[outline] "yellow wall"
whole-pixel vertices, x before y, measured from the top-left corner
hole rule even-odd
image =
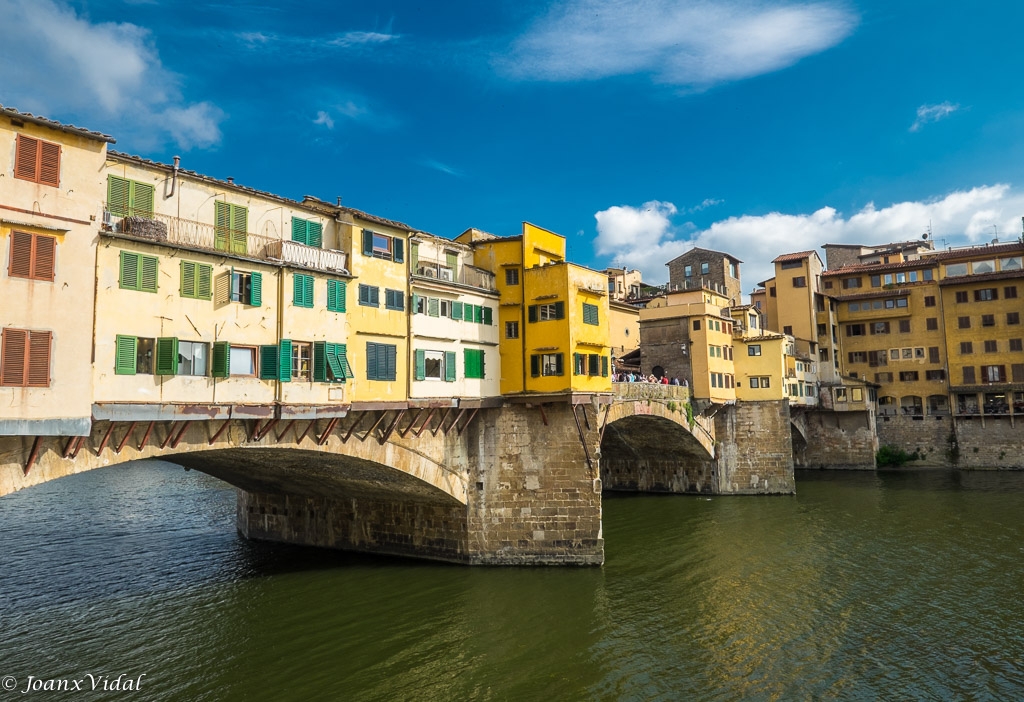
[[[737,384],[736,393],[737,400],[754,401],[780,400],[787,396],[785,388],[785,357],[784,352],[785,338],[781,336],[770,337],[764,336],[752,336],[738,339],[735,346],[735,363]],[[758,380],[758,388],[752,388],[750,381],[752,377],[769,378],[769,388],[761,387],[762,383]],[[750,355],[751,345],[760,347],[760,355]]]
[[[617,358],[638,348],[640,344],[640,329],[639,324],[640,312],[638,308],[629,305],[617,304],[609,302],[609,342],[613,353]]]

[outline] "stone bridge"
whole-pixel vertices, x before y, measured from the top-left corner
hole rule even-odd
[[[91,431],[86,437],[0,436],[0,495],[82,471],[148,458],[165,460],[218,477],[238,488],[237,527],[248,538],[476,564],[602,564],[601,489],[706,493],[707,494],[793,492],[792,456],[786,431],[787,461],[763,449],[764,438],[753,424],[764,421],[728,405],[703,416],[692,416],[685,388],[617,383],[612,394],[573,394],[509,397],[474,402],[333,407],[178,405],[94,405]]]

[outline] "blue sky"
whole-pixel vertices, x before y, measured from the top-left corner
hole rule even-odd
[[[505,235],[518,233],[521,221],[528,220],[567,236],[571,260],[599,268],[613,264],[640,268],[651,283],[666,280],[665,262],[695,245],[730,251],[742,259],[745,291],[767,275],[773,256],[830,242],[874,243],[919,237],[930,226],[939,246],[1013,238],[1021,232],[1024,92],[1018,89],[1024,54],[1018,46],[1024,8],[1020,3],[804,2],[622,0],[422,2],[75,0],[0,0],[0,103],[113,134],[119,149],[164,161],[179,153],[186,168],[296,198],[313,194],[451,238],[470,226]]]

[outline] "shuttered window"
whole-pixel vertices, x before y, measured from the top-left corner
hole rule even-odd
[[[122,178],[112,175],[108,175],[108,185],[107,208],[112,215],[123,217],[128,216],[137,216],[148,217],[152,216],[154,210],[155,190],[153,185]]]
[[[322,247],[322,223],[302,219],[297,217],[293,217],[292,222],[292,240],[299,243],[318,248]]]
[[[55,261],[56,241],[54,237],[23,232],[14,230],[11,234],[10,255],[8,271],[9,276],[52,282],[55,276]]]
[[[181,270],[181,284],[180,293],[182,297],[208,300],[212,300],[212,266],[194,262],[182,260],[180,264]]]
[[[48,331],[38,331],[9,328],[4,328],[0,341],[0,386],[31,387],[50,387],[50,364],[52,333]]]
[[[379,306],[379,288],[362,284],[359,284],[358,291],[358,301],[359,305],[377,307]]]
[[[213,346],[211,368],[211,375],[214,377],[228,377],[230,374],[230,364],[231,348],[229,342],[215,342]]]
[[[333,311],[342,313],[346,312],[346,284],[344,281],[332,280],[327,280],[327,309]]]
[[[237,205],[220,201],[215,201],[215,249],[239,255],[246,255],[248,251],[247,242],[247,208]]]
[[[401,311],[404,311],[404,303],[405,297],[404,292],[396,290],[385,289],[385,305],[386,309]]]
[[[348,366],[346,355],[346,344],[322,342],[313,342],[313,380],[319,382],[346,382],[346,377],[350,377],[350,370]]]
[[[485,376],[485,364],[484,351],[479,349],[464,349],[464,373],[466,378],[471,379],[483,379]]]
[[[293,304],[297,307],[312,308],[314,305],[314,276],[303,274],[294,274],[293,279],[293,291],[294,295]]]
[[[367,378],[370,380],[395,381],[397,372],[397,347],[392,345],[367,342],[366,360],[367,366]]]
[[[17,136],[14,174],[15,178],[26,180],[56,187],[60,185],[59,177],[60,169],[61,148],[59,144],[52,143],[19,134]]]
[[[583,303],[583,323],[590,325],[599,325],[599,310],[598,306],[586,303]]]
[[[156,293],[158,285],[158,261],[156,257],[147,256],[137,253],[125,251],[120,251],[120,279],[119,284],[121,288]]]

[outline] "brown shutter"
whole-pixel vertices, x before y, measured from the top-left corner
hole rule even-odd
[[[33,181],[37,181],[38,161],[38,140],[18,133],[17,137],[14,174],[16,178]]]
[[[55,277],[55,256],[56,238],[47,236],[36,235],[34,257],[32,269],[32,278],[52,282]]]
[[[33,234],[12,230],[10,259],[8,274],[12,277],[30,278],[32,273],[32,252]]]
[[[59,187],[60,162],[61,148],[59,144],[42,141],[40,144],[40,161],[38,181],[42,184]]]
[[[28,338],[28,332],[24,330],[7,328],[2,331],[2,343],[0,343],[0,386],[25,386],[25,362]]]
[[[48,331],[32,331],[29,336],[28,373],[26,383],[28,387],[50,387],[50,358],[52,333]]]

